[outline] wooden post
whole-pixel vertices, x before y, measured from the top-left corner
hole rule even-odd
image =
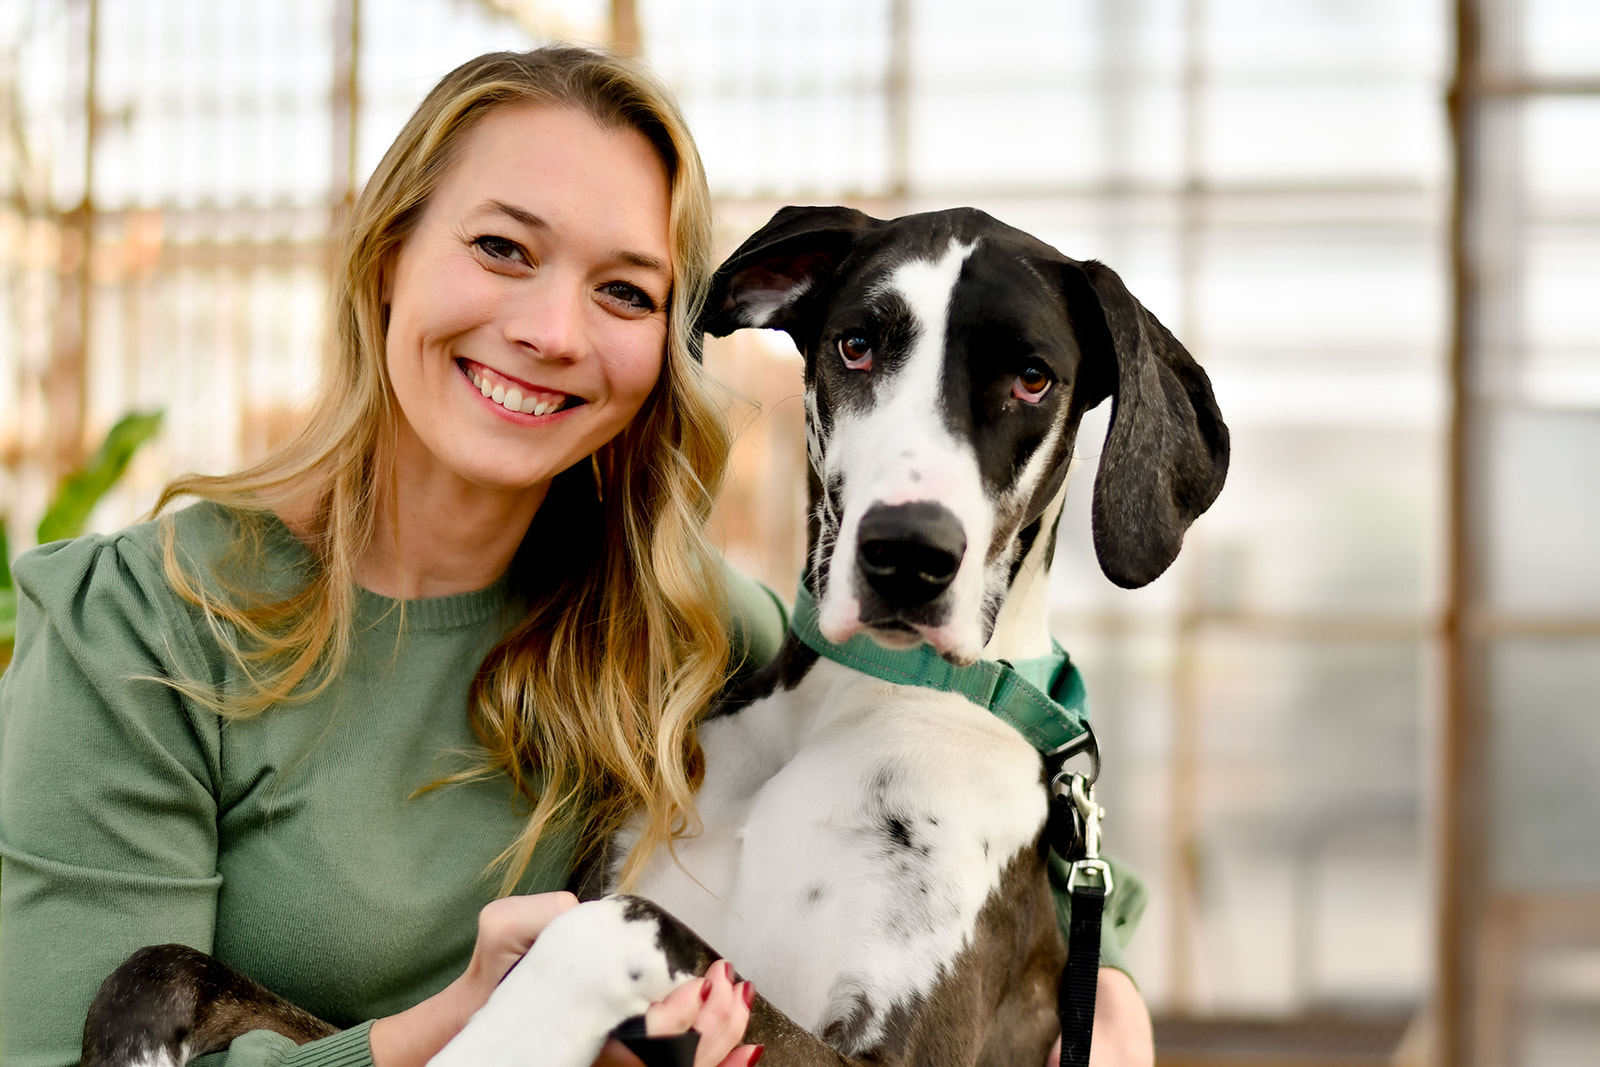
[[[1172,915],[1169,934],[1170,1008],[1181,1015],[1197,1009],[1197,941],[1200,923],[1200,830],[1197,814],[1200,808],[1200,711],[1197,648],[1199,629],[1197,590],[1191,589],[1176,632],[1172,690],[1173,728],[1170,762],[1169,859],[1172,894]],[[1181,301],[1181,329],[1190,346],[1199,351],[1201,327],[1198,310],[1196,281],[1200,267],[1204,188],[1202,96],[1205,84],[1204,29],[1206,14],[1204,0],[1186,0],[1183,10],[1184,67],[1183,72],[1184,166],[1179,242]]]
[[[1479,338],[1476,304],[1478,281],[1473,260],[1473,221],[1478,187],[1483,73],[1480,0],[1456,0],[1456,66],[1448,98],[1453,157],[1453,184],[1449,224],[1451,286],[1450,401],[1446,431],[1447,477],[1446,582],[1441,631],[1443,665],[1437,884],[1438,930],[1434,1001],[1434,1063],[1440,1067],[1472,1067],[1479,1060],[1474,1045],[1475,966],[1478,952],[1477,929],[1482,910],[1484,863],[1482,790],[1472,787],[1483,780],[1481,669],[1474,651],[1470,623],[1475,594],[1477,564],[1473,533],[1478,481],[1471,454],[1473,436],[1481,433],[1480,402],[1473,382]]]
[[[99,0],[80,0],[84,15],[83,88],[84,139],[83,188],[79,204],[57,217],[60,245],[55,322],[52,329],[52,351],[44,384],[48,433],[47,476],[53,483],[80,466],[84,458],[87,404],[88,352],[91,313],[92,259],[95,214],[93,192],[97,131],[96,81],[99,11]]]
[[[890,47],[886,88],[890,149],[888,194],[894,206],[892,214],[901,214],[905,209],[905,201],[910,191],[911,90],[910,81],[911,53],[910,0],[890,0]]]
[[[642,54],[642,43],[640,34],[635,0],[611,0],[610,14],[611,41],[613,50],[619,55],[636,58]]]
[[[336,0],[334,11],[334,71],[332,87],[332,168],[330,188],[330,202],[333,213],[331,233],[338,236],[353,204],[357,185],[357,169],[359,90],[360,0]]]

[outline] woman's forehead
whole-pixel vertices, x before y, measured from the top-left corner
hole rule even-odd
[[[664,161],[649,140],[633,126],[604,127],[585,111],[564,105],[531,103],[501,106],[483,117],[463,139],[430,204],[448,214],[502,214],[523,222],[535,221],[549,227],[578,227],[598,238],[616,239],[618,252],[646,261],[670,262],[670,190]]]

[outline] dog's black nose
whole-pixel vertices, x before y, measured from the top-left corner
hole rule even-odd
[[[857,563],[871,587],[887,601],[896,606],[914,606],[928,602],[944,591],[953,581],[966,548],[965,532],[956,516],[944,506],[934,502],[918,502],[901,505],[875,505],[864,514],[858,530]]]

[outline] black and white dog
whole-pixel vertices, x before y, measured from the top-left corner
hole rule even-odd
[[[581,1067],[592,1062],[609,1031],[724,955],[760,990],[747,1040],[765,1043],[771,1064],[1041,1064],[1056,1034],[1055,985],[1065,959],[1041,847],[1048,806],[1041,755],[1019,732],[960,695],[870,677],[821,655],[792,632],[775,662],[715,707],[699,732],[707,771],[697,800],[705,832],[654,858],[631,896],[589,901],[559,918],[434,1064],[438,1067]],[[703,322],[713,335],[753,326],[787,330],[804,356],[811,505],[806,589],[823,639],[841,645],[864,633],[888,649],[930,646],[948,663],[1045,657],[1049,565],[1081,415],[1109,396],[1113,413],[1095,484],[1092,535],[1103,571],[1120,586],[1143,586],[1174,560],[1188,525],[1214,501],[1226,473],[1229,441],[1203,370],[1105,265],[1076,261],[978,211],[962,209],[880,221],[846,208],[784,208],[719,269]]]

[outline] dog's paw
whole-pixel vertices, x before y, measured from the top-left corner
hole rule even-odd
[[[593,1063],[611,1030],[625,1019],[640,1014],[693,974],[668,961],[664,920],[656,909],[634,898],[616,897],[582,904],[554,920],[463,1029],[430,1063],[430,1067],[586,1067]]]

